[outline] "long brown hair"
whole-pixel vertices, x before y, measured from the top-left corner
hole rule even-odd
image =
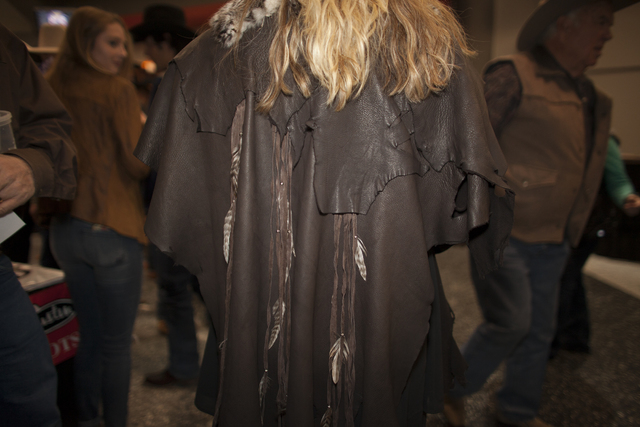
[[[312,88],[308,70],[328,92],[327,104],[338,110],[342,109],[347,101],[361,92],[370,74],[378,67],[383,73],[389,95],[402,93],[412,102],[420,102],[431,93],[440,91],[447,85],[455,67],[455,57],[457,53],[468,55],[473,54],[467,44],[465,35],[452,10],[437,0],[283,0],[278,17],[279,21],[269,54],[271,82],[258,107],[261,112],[269,111],[280,94],[291,94],[291,89],[284,83],[284,76],[288,69],[292,71],[296,84],[304,96],[310,96]],[[243,8],[246,14],[250,6]]]
[[[132,62],[131,58],[132,48],[130,36],[122,19],[119,15],[89,6],[79,7],[73,14],[67,28],[65,37],[60,47],[60,51],[53,65],[47,74],[48,80],[55,86],[64,85],[74,69],[88,66],[103,73],[105,71],[96,64],[91,55],[96,38],[112,23],[119,23],[125,31],[126,40],[125,45],[128,53],[117,75],[129,78],[132,68]]]

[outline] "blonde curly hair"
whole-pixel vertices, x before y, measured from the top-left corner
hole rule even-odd
[[[280,6],[277,29],[269,53],[271,79],[268,89],[261,99],[257,109],[268,113],[280,93],[291,94],[292,90],[284,83],[284,75],[290,68],[300,92],[307,97],[311,95],[312,85],[307,69],[328,92],[327,104],[338,110],[342,109],[348,100],[359,95],[372,72],[378,68],[383,72],[385,86],[391,96],[402,92],[410,102],[420,102],[431,93],[440,91],[447,85],[453,73],[456,53],[471,55],[465,35],[452,10],[437,0],[289,0]],[[245,13],[255,4],[250,0],[244,9]]]

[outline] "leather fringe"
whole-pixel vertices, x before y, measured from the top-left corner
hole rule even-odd
[[[356,267],[366,281],[366,267],[364,261],[366,250],[362,242],[357,235],[357,214],[352,214],[334,215],[334,288],[331,300],[330,341],[332,345],[329,352],[329,377],[327,381],[327,409],[321,422],[321,426],[338,426],[343,391],[346,397],[346,401],[343,409],[347,427],[353,427],[354,423],[355,363],[356,340],[355,335],[355,303]]]
[[[225,303],[225,313],[223,339],[219,347],[220,351],[220,370],[218,396],[216,402],[215,410],[213,418],[213,425],[217,424],[219,416],[221,404],[223,399],[223,391],[227,344],[229,324],[229,317],[232,282],[233,256],[233,233],[235,222],[236,207],[238,184],[238,180],[240,168],[240,158],[242,146],[242,130],[244,121],[245,105],[245,100],[237,108],[232,125],[231,132],[231,142],[232,164],[230,170],[230,209],[225,219],[224,232],[223,251],[228,262],[226,278]]]
[[[266,311],[266,327],[263,353],[264,375],[268,376],[269,368],[269,350],[277,344],[278,364],[277,375],[278,391],[276,400],[280,425],[286,411],[288,390],[288,377],[290,350],[291,322],[290,313],[291,289],[290,272],[295,251],[293,241],[291,202],[291,180],[293,166],[290,139],[287,133],[282,140],[275,125],[272,129],[272,139],[273,147],[271,196],[272,202],[270,219],[272,227],[270,242],[269,269],[269,290],[268,307]],[[274,275],[274,263],[276,268],[278,292],[278,297],[274,304],[271,303],[272,287]],[[264,424],[265,398],[267,390],[266,386],[260,388],[261,414],[261,420]]]
[[[288,381],[291,329],[291,318],[290,314],[291,290],[290,272],[294,253],[291,204],[291,182],[293,165],[290,138],[288,132],[281,141],[275,125],[273,131],[273,141],[276,172],[275,192],[276,232],[275,238],[276,250],[276,262],[278,273],[278,293],[281,310],[279,339],[278,340],[278,381],[279,387],[277,397],[277,401],[279,417],[283,416],[286,411],[288,391]]]
[[[284,421],[287,403],[291,332],[291,288],[290,273],[295,252],[293,236],[291,204],[291,183],[293,166],[290,139],[288,133],[281,139],[274,125],[272,132],[273,149],[271,194],[272,198],[271,215],[272,232],[270,242],[269,267],[269,293],[263,356],[264,372],[260,381],[258,393],[261,411],[261,422],[264,423],[266,396],[270,382],[268,358],[269,350],[277,344],[278,366],[277,375],[278,391],[276,400],[280,426]],[[331,301],[329,368],[327,387],[327,409],[321,420],[322,427],[333,427],[339,424],[342,395],[346,395],[343,410],[347,427],[354,427],[355,361],[356,344],[355,331],[355,298],[356,276],[358,272],[366,281],[365,246],[357,234],[357,214],[340,214],[334,216],[334,283]],[[245,108],[244,102],[237,107],[231,131],[232,166],[230,175],[231,187],[231,201],[225,224],[224,252],[228,262],[226,282],[224,331],[220,349],[220,372],[218,396],[212,425],[218,422],[223,395],[232,283],[233,255],[233,234],[235,223],[238,182],[242,144],[242,127]],[[277,277],[277,299],[273,304],[271,300],[273,280]]]

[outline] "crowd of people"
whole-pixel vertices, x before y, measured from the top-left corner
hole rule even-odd
[[[0,109],[12,112],[17,149],[0,155],[0,216],[40,199],[39,217],[46,217],[52,257],[65,275],[78,320],[80,340],[73,364],[78,425],[119,427],[127,425],[131,364],[131,337],[140,297],[145,253],[157,277],[159,325],[166,325],[169,359],[164,370],[147,374],[144,384],[158,386],[199,381],[195,404],[220,426],[425,426],[427,414],[443,412],[451,426],[465,426],[465,397],[478,391],[501,363],[506,365],[504,384],[496,394],[497,426],[549,426],[538,415],[547,360],[560,350],[589,351],[589,323],[581,269],[593,250],[604,219],[597,209],[599,197],[609,197],[629,216],[640,213],[640,199],[625,172],[618,145],[610,133],[612,101],[583,73],[597,61],[606,42],[612,38],[613,13],[636,1],[586,0],[542,0],[519,32],[516,54],[491,60],[480,79],[468,60],[473,54],[453,10],[438,0],[306,0],[301,2],[231,0],[215,14],[199,36],[187,27],[182,9],[162,3],[145,8],[143,23],[128,29],[120,16],[88,5],[75,9],[50,68],[43,74],[30,57],[25,44],[0,24]],[[0,255],[0,413],[7,426],[61,426],[56,402],[56,375],[44,332],[7,256]],[[453,338],[453,317],[434,255],[455,244],[468,244],[472,277],[484,320],[460,350]],[[158,67],[145,112],[131,77],[134,41]],[[192,304],[193,293],[203,297],[211,321],[209,338],[200,367]]]

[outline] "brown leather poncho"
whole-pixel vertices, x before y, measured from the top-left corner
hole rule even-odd
[[[295,90],[292,96],[281,95],[268,115],[256,113],[256,102],[268,84],[268,52],[276,19],[270,18],[244,34],[236,54],[220,43],[220,28],[210,29],[184,49],[169,68],[160,87],[137,150],[138,157],[159,172],[146,226],[150,240],[197,276],[215,329],[206,350],[196,402],[203,411],[214,413],[218,426],[316,426],[321,425],[424,426],[426,412],[438,412],[455,376],[462,381],[465,365],[452,338],[453,315],[444,296],[434,254],[450,245],[466,242],[481,272],[493,268],[499,260],[512,224],[513,196],[502,179],[506,166],[489,123],[480,83],[463,57],[448,88],[418,104],[409,103],[402,95],[388,96],[374,74],[360,95],[339,112],[325,106],[326,94],[319,86],[308,99]],[[296,87],[288,74],[289,87]]]

